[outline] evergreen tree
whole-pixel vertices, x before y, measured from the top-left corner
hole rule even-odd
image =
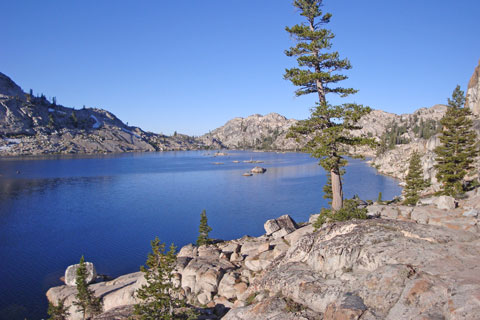
[[[208,224],[207,218],[205,209],[201,213],[200,223],[199,228],[199,234],[196,243],[197,246],[199,246],[208,244],[212,241],[209,237],[209,232],[213,230],[212,229]]]
[[[56,305],[52,304],[54,303],[49,302],[48,309],[47,313],[49,316],[48,320],[66,320],[70,314],[68,311],[69,307],[66,307],[64,303],[65,301],[65,297],[64,299],[60,299],[58,300]]]
[[[76,300],[72,303],[77,307],[77,311],[83,312],[83,319],[88,319],[88,317],[96,315],[102,313],[102,302],[100,298],[95,297],[94,292],[89,288],[86,280],[88,276],[88,272],[86,266],[84,256],[82,256],[80,260],[79,266],[76,271],[76,283],[77,293],[75,296]]]
[[[296,92],[297,96],[315,93],[318,95],[318,102],[312,110],[310,118],[299,123],[291,129],[289,137],[301,135],[308,139],[306,150],[315,157],[320,159],[320,164],[331,175],[332,199],[332,208],[335,212],[343,207],[343,192],[341,178],[341,171],[347,162],[343,156],[347,154],[346,146],[373,144],[373,140],[367,138],[350,136],[349,131],[353,129],[358,129],[357,122],[364,115],[370,112],[370,108],[351,103],[333,106],[326,101],[326,94],[333,93],[345,97],[357,91],[353,89],[336,86],[338,82],[347,79],[347,76],[337,73],[343,70],[347,70],[351,68],[350,62],[346,59],[340,59],[338,52],[330,51],[334,34],[329,30],[321,27],[330,21],[331,13],[322,13],[323,0],[296,0],[292,3],[306,19],[306,23],[285,28],[286,30],[298,44],[285,51],[286,56],[297,56],[298,68],[287,69],[284,78],[291,81],[294,85],[300,87]]]
[[[164,244],[157,237],[151,242],[152,252],[147,255],[146,267],[142,265],[141,270],[144,274],[147,283],[137,290],[136,295],[141,302],[134,306],[134,314],[140,319],[147,320],[187,319],[194,313],[185,309],[185,303],[181,300],[175,297],[177,294],[177,290],[172,282],[176,259],[175,249],[177,248],[172,244],[167,252]]]
[[[50,112],[49,117],[48,127],[51,129],[54,129],[55,125],[55,121],[53,116]]]
[[[70,117],[70,120],[75,128],[79,127],[78,126],[78,121],[75,111],[72,111],[72,113]]]
[[[383,203],[382,196],[382,192],[380,192],[378,193],[377,202],[378,204],[382,204]]]
[[[436,157],[437,180],[442,184],[441,194],[456,196],[462,194],[464,190],[463,185],[465,176],[474,168],[473,164],[475,159],[478,155],[477,135],[473,128],[473,123],[471,117],[471,111],[464,107],[465,101],[464,92],[457,86],[452,95],[452,99],[448,99],[448,108],[446,113],[440,122],[443,127],[440,137],[441,145],[435,149]]]
[[[406,177],[406,185],[404,189],[405,195],[405,199],[403,203],[409,205],[414,205],[418,202],[419,198],[419,193],[431,184],[423,178],[423,171],[421,165],[421,158],[419,152],[414,152],[410,158],[408,173]]]

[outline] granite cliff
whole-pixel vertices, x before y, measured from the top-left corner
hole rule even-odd
[[[0,156],[51,154],[124,152],[136,152],[172,150],[185,150],[202,148],[198,141],[185,135],[167,136],[144,131],[140,128],[126,125],[111,113],[105,110],[94,108],[86,108],[79,110],[65,107],[49,101],[43,96],[38,97],[25,93],[17,84],[4,74],[0,73]]]
[[[470,108],[475,115],[480,116],[480,59],[479,64],[475,69],[469,82],[466,94],[466,106]]]
[[[289,128],[297,122],[297,120],[287,118],[276,113],[271,113],[264,116],[257,114],[249,116],[245,118],[238,117],[229,121],[224,125],[200,137],[200,140],[207,145],[212,146],[219,146],[230,149],[250,149],[273,150],[297,150],[300,146],[294,139],[286,138]]]

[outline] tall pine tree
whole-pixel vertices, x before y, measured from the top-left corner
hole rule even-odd
[[[197,246],[199,246],[208,244],[212,241],[209,237],[209,232],[213,230],[212,229],[209,225],[208,227],[208,222],[205,209],[201,213],[200,223],[199,228],[199,234],[196,243]]]
[[[142,266],[141,269],[147,282],[143,286],[136,291],[136,295],[140,302],[134,306],[134,315],[138,316],[138,319],[147,320],[158,320],[185,319],[195,316],[192,311],[185,309],[185,303],[176,297],[176,288],[172,282],[176,259],[176,247],[172,244],[167,252],[164,244],[156,237],[151,243],[152,252],[147,255],[146,267]]]
[[[458,84],[452,95],[452,99],[448,99],[448,108],[446,113],[440,122],[443,127],[440,137],[441,145],[435,149],[436,157],[437,180],[442,184],[441,194],[456,196],[460,195],[464,192],[464,188],[463,184],[465,176],[474,168],[473,164],[475,159],[478,155],[478,150],[477,135],[473,128],[473,123],[471,117],[472,113],[469,109],[464,107],[465,101],[464,93]]]
[[[76,283],[77,293],[75,297],[76,299],[73,303],[77,308],[78,311],[82,312],[83,316],[83,319],[87,319],[92,316],[102,313],[102,303],[101,299],[95,296],[93,291],[89,288],[86,280],[88,276],[88,272],[86,266],[84,256],[82,256],[80,260],[79,266],[76,271]]]
[[[350,62],[346,59],[340,59],[339,53],[331,50],[334,34],[322,26],[330,22],[331,14],[322,12],[323,0],[295,0],[293,4],[305,19],[306,23],[298,24],[292,27],[287,27],[286,30],[296,42],[295,46],[285,51],[286,55],[292,57],[297,57],[298,67],[287,69],[283,78],[291,81],[294,85],[300,87],[296,92],[297,96],[312,94],[318,94],[318,101],[309,118],[300,122],[292,128],[290,136],[303,135],[307,140],[306,151],[311,153],[315,157],[320,159],[320,164],[330,175],[332,202],[332,208],[335,212],[343,207],[343,191],[341,177],[341,170],[348,163],[344,157],[347,153],[348,146],[374,144],[373,139],[361,137],[354,137],[349,134],[350,130],[359,128],[357,124],[359,119],[371,111],[368,107],[351,103],[339,105],[332,105],[328,103],[326,98],[327,94],[332,93],[345,97],[356,92],[354,89],[337,86],[338,82],[347,79],[347,76],[337,73],[351,68]]]
[[[421,165],[421,158],[419,152],[414,152],[411,156],[409,164],[408,173],[406,177],[406,185],[404,189],[405,197],[403,204],[414,205],[418,202],[420,193],[431,184],[423,178],[423,171]]]

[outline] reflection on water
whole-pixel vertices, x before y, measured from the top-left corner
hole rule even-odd
[[[60,284],[59,279],[67,266],[78,262],[81,255],[94,262],[99,272],[113,276],[136,271],[144,261],[149,249],[149,241],[158,235],[162,241],[180,246],[196,240],[200,212],[206,208],[213,237],[227,239],[237,238],[246,234],[257,236],[263,233],[263,221],[288,213],[299,221],[308,220],[309,214],[317,212],[326,204],[321,191],[326,179],[324,172],[309,155],[290,153],[282,154],[268,153],[232,152],[226,157],[214,157],[203,152],[165,152],[167,153],[127,154],[92,157],[78,156],[30,159],[0,159],[0,284],[0,319],[38,319],[45,316],[46,305],[45,292],[49,287]],[[376,199],[380,190],[387,200],[401,192],[395,180],[381,176],[358,160],[352,160],[345,177],[345,196],[350,197],[357,193],[364,199]],[[265,174],[246,177],[241,175],[256,165],[242,162],[251,159],[265,161],[259,165],[269,169]],[[221,161],[224,165],[212,165]]]

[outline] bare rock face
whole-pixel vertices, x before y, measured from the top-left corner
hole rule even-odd
[[[19,99],[23,101],[25,100],[25,95],[22,89],[13,81],[7,76],[4,74],[0,72],[0,97],[14,97]]]
[[[38,97],[27,95],[8,77],[0,73],[0,155],[23,155],[84,153],[137,152],[175,150],[185,150],[203,148],[203,145],[193,138],[179,134],[173,137],[143,131],[139,128],[126,125],[110,112],[96,108],[85,108],[78,110],[51,103],[44,97]]]
[[[71,286],[76,286],[76,273],[79,266],[79,264],[75,264],[68,267],[65,272],[65,281],[66,285]],[[86,280],[87,284],[93,283],[96,279],[97,277],[97,273],[93,263],[89,262],[85,262],[86,269],[88,274]]]
[[[475,115],[480,116],[480,59],[479,64],[475,69],[473,74],[469,82],[466,94],[466,101],[465,106],[469,108]]]
[[[219,144],[227,148],[234,149],[254,149],[287,150],[296,150],[299,146],[294,139],[285,138],[289,128],[298,122],[293,119],[288,119],[276,113],[271,113],[264,116],[258,114],[252,115],[246,118],[235,118],[229,121],[223,126],[216,129],[200,137],[201,141],[208,145],[212,145]]]

